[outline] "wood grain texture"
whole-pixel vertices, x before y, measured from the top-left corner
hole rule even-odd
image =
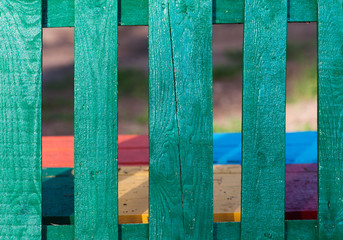
[[[72,27],[74,26],[75,6],[75,0],[42,0],[42,6],[43,14],[42,19],[43,23],[43,27]]]
[[[316,240],[317,238],[318,228],[317,221],[315,220],[295,220],[293,221],[286,221],[286,239],[293,240]]]
[[[318,211],[319,239],[342,239],[343,233],[343,133],[342,117],[343,105],[343,0],[319,0],[318,3],[318,178]]]
[[[44,225],[43,227],[42,236],[42,240],[74,240],[74,226],[72,225]]]
[[[75,239],[117,239],[118,233],[118,224],[117,157],[117,0],[109,0],[94,1],[88,0],[78,0],[74,3],[76,7],[75,26],[75,155]]]
[[[299,221],[286,221],[286,240],[315,240],[317,231],[317,221],[308,221],[303,220]],[[240,222],[224,222],[220,223],[213,223],[213,239],[218,240],[240,240]],[[119,226],[119,239],[124,240],[149,240],[149,224],[123,224]],[[49,240],[73,240],[73,231],[71,231],[72,226],[44,226],[46,233],[47,238],[42,238]]]
[[[120,239],[123,240],[149,240],[149,225],[147,224],[120,224],[119,227]]]
[[[221,222],[219,223],[214,223],[214,227],[213,238],[215,240],[239,240],[241,239],[240,235],[240,231],[241,223],[239,222]]]
[[[41,112],[41,96],[42,32],[41,19],[42,13],[40,0],[3,0],[0,4],[0,107],[0,217],[0,239],[41,239]]]
[[[43,27],[74,27],[74,0],[43,0]],[[148,25],[148,0],[119,0],[118,25]],[[244,0],[212,0],[213,10],[212,15],[213,19],[213,23],[217,24],[234,23],[243,23],[244,19]],[[317,21],[317,0],[288,0],[288,22],[310,22]]]
[[[149,186],[150,190],[149,207],[149,239],[212,239],[213,216],[212,155],[212,31],[211,9],[213,4],[208,0],[184,0],[180,1],[170,0],[150,0],[149,39],[149,112],[150,166]]]
[[[242,213],[241,240],[272,239],[284,239],[285,233],[284,219],[285,205],[285,103],[286,81],[286,49],[287,27],[287,1],[253,0],[246,0],[245,5],[243,78],[243,109],[242,132]]]
[[[288,0],[288,21],[291,22],[306,22],[317,21],[317,0]]]

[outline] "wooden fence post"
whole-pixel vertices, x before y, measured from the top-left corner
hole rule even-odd
[[[90,0],[76,0],[75,5],[75,124],[75,239],[118,239],[118,193],[117,186],[118,182],[117,171],[117,71],[117,0],[94,1]]]
[[[287,16],[287,0],[276,1],[262,0],[246,0],[245,5],[243,75],[243,108],[242,141],[242,202],[241,240],[272,239],[285,239],[285,233],[285,125],[286,64]]]
[[[0,233],[0,239],[41,239],[41,223],[42,219],[41,200],[41,80],[42,48],[42,26],[41,21],[42,13],[40,0],[29,0],[17,1],[9,0],[0,2],[0,104],[1,108],[0,115]]]
[[[318,3],[318,222],[319,228],[318,239],[323,240],[329,239],[334,240],[343,239],[343,138],[343,35],[343,0],[319,0]]]
[[[149,5],[149,100],[149,120],[150,160],[150,171],[149,226],[149,239],[213,239],[213,186],[212,125],[212,2],[208,0],[195,1],[185,0],[181,1],[169,0],[150,0]]]

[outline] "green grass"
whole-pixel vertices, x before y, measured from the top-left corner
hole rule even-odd
[[[243,54],[241,49],[239,50],[232,51],[227,49],[226,54],[227,64],[223,65],[218,65],[213,67],[213,80],[216,81],[232,81],[236,80],[239,75],[241,74],[242,70],[242,62]]]
[[[241,132],[241,119],[235,118],[228,118],[225,124],[218,123],[214,121],[213,126],[213,132],[217,133],[232,132]]]
[[[71,112],[66,111],[62,112],[63,111],[59,112],[51,112],[43,114],[42,115],[42,120],[45,121],[49,122],[52,121],[59,121],[67,123],[73,123],[74,119],[73,113]]]
[[[148,124],[149,118],[148,109],[146,109],[143,113],[137,116],[135,120],[138,124],[142,125],[146,125]]]
[[[143,70],[131,68],[126,69],[118,69],[118,92],[119,96],[132,97],[144,99],[148,99],[148,76]],[[67,104],[68,101],[73,104],[73,98],[64,98],[67,94],[71,96],[73,95],[73,91],[74,85],[73,76],[66,76],[60,80],[51,80],[43,85],[43,94],[45,98],[43,101],[47,102],[47,106],[54,107],[58,107],[59,103],[54,103],[54,100],[63,101],[63,104]]]
[[[315,55],[315,42],[311,41],[307,42],[290,42],[290,40],[287,44],[287,61],[297,64],[296,70],[298,74],[290,79],[287,79],[287,84],[289,84],[287,95],[287,103],[294,103],[306,100],[310,100],[316,98],[317,94],[317,66],[313,58]]]
[[[57,80],[47,82],[43,84],[42,112],[42,119],[43,123],[62,122],[68,125],[72,125],[74,120],[73,108],[74,104],[73,91],[74,93],[74,85],[73,76],[66,75],[64,78]]]
[[[61,113],[65,109],[70,109],[71,115],[73,111],[74,101],[73,95],[74,91],[74,85],[73,76],[68,75],[63,78],[58,80],[51,80],[43,84],[43,100],[42,98],[43,118],[45,120],[53,120],[55,116],[58,119],[64,118],[63,119],[72,121],[73,120],[72,116],[68,117],[63,115],[67,113]],[[141,99],[148,100],[148,78],[147,74],[143,71],[138,69],[118,69],[118,91],[119,97],[128,97]],[[60,112],[62,116],[58,117],[58,116]]]
[[[316,130],[318,129],[313,129],[309,123],[304,123],[302,127],[299,131],[311,131]]]
[[[148,75],[142,70],[138,69],[135,69],[131,68],[133,69],[119,69],[118,72],[118,91],[119,97],[123,96],[128,97],[140,98],[141,99],[148,100],[148,93],[149,89],[148,80]]]
[[[307,41],[303,42],[299,41],[294,42],[290,41],[287,42],[287,61],[298,62],[302,62],[302,63],[306,62],[309,58],[314,57],[313,54],[315,50],[314,50],[316,47],[316,42],[311,40],[312,41]]]
[[[305,100],[310,100],[316,98],[317,94],[317,75],[316,64],[312,64],[312,65],[305,67],[305,68],[299,75],[299,76],[294,79],[292,79],[289,93],[287,96],[287,103],[294,103],[299,102]]]
[[[298,66],[302,65],[306,68],[296,67],[298,74],[291,79],[287,79],[287,84],[290,84],[287,93],[287,103],[296,103],[301,101],[314,99],[317,95],[317,87],[316,64],[309,64],[305,62],[309,60],[307,56],[311,51],[313,43],[288,43],[287,48],[287,61],[296,62]],[[58,80],[48,82],[43,85],[43,121],[51,122],[60,121],[73,124],[73,114],[74,98],[73,100],[74,85],[73,77],[69,74],[63,78]],[[118,88],[119,100],[124,97],[134,99],[148,103],[148,94],[149,90],[148,75],[144,70],[133,68],[118,69]],[[213,66],[213,81],[239,81],[242,71],[242,49],[237,50],[227,50],[225,54],[226,58],[225,64]],[[241,132],[241,120],[237,118],[228,117],[225,124],[214,121],[213,128],[214,132]],[[148,125],[148,110],[141,113],[135,114],[122,115],[121,117],[130,119],[138,125]],[[310,126],[304,123],[303,130],[310,130]]]

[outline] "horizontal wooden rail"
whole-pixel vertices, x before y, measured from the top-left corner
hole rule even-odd
[[[315,239],[317,232],[317,221],[313,220],[307,220],[309,221],[301,220],[295,220],[291,221],[286,221],[286,233],[287,231],[286,240],[302,239],[306,240]],[[213,240],[224,240],[228,239],[233,240],[240,240],[240,222],[225,222],[221,223],[213,223]],[[123,224],[119,226],[119,239],[132,240],[149,240],[149,224]],[[55,226],[43,226],[43,239],[63,239],[68,240],[74,239],[74,229],[73,225]]]
[[[74,0],[43,0],[43,27],[53,28],[54,27],[74,27]],[[119,2],[118,25],[148,25],[148,0],[121,0]],[[213,11],[212,15],[214,24],[239,23],[243,23],[244,11],[244,0],[213,0]],[[313,22],[317,21],[317,0],[288,0],[288,22]]]

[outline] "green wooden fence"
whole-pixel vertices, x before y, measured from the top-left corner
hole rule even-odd
[[[343,239],[343,4],[343,0],[221,0],[97,0],[19,0],[2,0],[0,4],[0,139],[0,239],[7,239],[247,239]],[[75,225],[55,226],[42,226],[41,202],[41,92],[42,27],[75,27]],[[285,221],[285,102],[287,22],[318,22],[318,219],[309,221]],[[117,25],[149,25],[149,82],[150,178],[149,224],[118,224],[117,175]],[[242,204],[242,222],[213,223],[212,154],[212,24],[244,23],[243,125]]]

